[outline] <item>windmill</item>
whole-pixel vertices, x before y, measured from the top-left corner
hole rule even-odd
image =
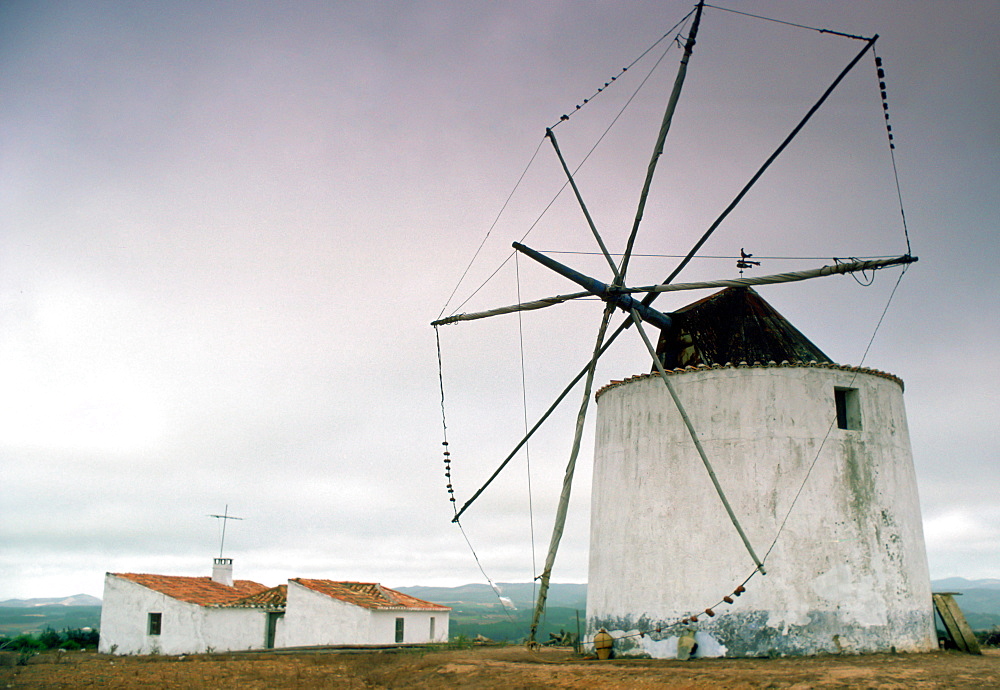
[[[456,507],[453,521],[457,523],[465,512],[487,488],[580,381],[584,382],[582,399],[577,414],[575,428],[544,568],[539,576],[539,589],[528,640],[534,643],[547,596],[552,570],[563,534],[584,427],[593,391],[593,384],[598,360],[624,331],[634,327],[653,362],[653,376],[643,384],[652,386],[670,402],[659,399],[650,404],[661,408],[665,404],[671,406],[677,421],[672,433],[679,429],[699,459],[713,494],[728,520],[730,531],[737,536],[742,548],[753,563],[753,574],[768,574],[764,563],[772,549],[763,554],[743,525],[746,516],[748,496],[740,492],[738,509],[734,507],[715,469],[712,456],[703,443],[703,436],[674,381],[673,371],[668,371],[667,350],[663,346],[680,327],[676,315],[655,310],[651,304],[661,292],[719,287],[737,291],[745,297],[751,286],[790,282],[830,275],[874,270],[896,265],[905,266],[917,260],[910,253],[889,259],[841,262],[811,270],[767,276],[674,285],[673,280],[696,255],[705,243],[838,86],[842,80],[873,47],[878,37],[864,37],[823,30],[862,42],[863,46],[777,148],[766,160],[661,284],[636,287],[627,283],[628,270],[639,228],[643,218],[651,184],[683,86],[705,6],[701,1],[688,17],[693,17],[683,45],[683,52],[639,197],[638,207],[620,260],[616,262],[598,230],[572,172],[564,157],[552,127],[546,129],[546,136],[553,148],[590,231],[610,271],[610,279],[605,282],[588,276],[520,243],[512,244],[515,251],[541,264],[583,288],[582,292],[559,295],[481,312],[452,315],[432,322],[435,328],[448,324],[527,310],[542,309],[576,299],[596,297],[606,303],[590,359],[587,363],[490,477],[460,508]],[[682,647],[678,641],[681,629],[695,633],[690,626],[699,622],[700,610],[672,622],[659,612],[656,616],[637,615],[604,614],[610,626],[616,617],[630,619],[618,632],[620,637],[652,637],[674,631],[674,654]],[[926,643],[926,620],[920,609],[914,615],[914,620],[905,624],[905,634],[917,641],[910,647],[919,648]],[[847,408],[853,403],[846,400],[846,393],[834,395],[835,391],[855,390],[842,385],[838,390],[831,384],[830,392],[837,399],[838,413],[848,416]],[[731,604],[733,595],[738,596],[746,591],[746,579],[729,594],[722,597],[719,603]],[[759,264],[750,260],[751,255],[742,250],[737,266],[741,271]],[[625,311],[626,317],[615,329],[609,331],[612,317],[617,310]],[[648,325],[660,330],[660,346],[655,345],[647,332]],[[451,500],[455,502],[450,476],[449,454],[446,441],[445,457]],[[705,616],[715,617],[714,605],[704,608]],[[755,302],[752,309],[766,312],[769,307]],[[594,548],[596,528],[592,525],[592,552]],[[744,652],[752,655],[756,650],[748,644]],[[880,80],[883,76],[880,61],[876,58]],[[891,129],[887,125],[890,147],[893,147]],[[595,633],[592,617],[588,611],[588,623]],[[644,606],[657,607],[658,603],[643,602]],[[854,371],[851,383],[863,372]],[[830,638],[840,644],[838,633]],[[643,294],[642,300],[632,296]],[[917,567],[917,580],[921,576]]]

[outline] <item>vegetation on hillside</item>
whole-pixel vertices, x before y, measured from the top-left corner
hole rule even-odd
[[[96,628],[100,627],[101,606],[97,605],[71,606],[61,605],[43,605],[26,607],[0,607],[0,636],[11,638],[23,633],[38,635],[47,629],[58,630]]]
[[[978,640],[982,646],[993,647],[1000,647],[1000,625],[988,631],[978,631],[975,633]]]
[[[21,666],[26,665],[31,657],[43,651],[49,650],[72,651],[87,649],[96,649],[99,642],[99,631],[92,629],[68,629],[58,632],[50,628],[46,629],[36,635],[24,633],[12,637],[0,636],[0,652],[9,652],[16,653],[16,658],[11,655],[14,664]]]
[[[453,608],[450,617],[450,633],[453,638],[460,636],[471,640],[480,636],[499,642],[521,642],[526,640],[529,634],[537,587],[535,583],[498,583],[497,591],[485,584],[471,584],[458,587],[397,587],[399,591]],[[562,638],[566,632],[576,636],[578,616],[581,630],[585,626],[586,604],[586,584],[553,583],[549,591],[546,609],[535,639],[541,643],[549,642],[551,634]]]
[[[34,650],[38,651],[60,649],[71,651],[82,649],[93,649],[97,647],[99,640],[99,631],[92,629],[66,629],[60,632],[48,628],[36,635],[25,633],[12,637],[0,636],[0,650],[18,651],[29,650]]]
[[[499,606],[488,609],[484,606],[462,608],[454,608],[450,617],[450,633],[452,637],[461,636],[471,639],[481,636],[497,642],[522,642],[527,639],[531,624],[532,610],[523,610],[503,611]],[[548,607],[536,635],[536,640],[542,644],[550,640],[550,634],[562,637],[564,633],[577,634],[577,613],[581,630],[584,625],[585,611],[560,607]]]

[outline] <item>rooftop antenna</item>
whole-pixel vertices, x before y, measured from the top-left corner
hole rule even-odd
[[[222,522],[222,533],[220,545],[220,554],[219,558],[223,558],[223,552],[226,526],[227,520],[245,520],[241,517],[231,516],[228,515],[228,504],[226,504],[224,512],[222,515],[214,514],[208,515],[208,517],[220,519]]]

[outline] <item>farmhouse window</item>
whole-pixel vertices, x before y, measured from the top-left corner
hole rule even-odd
[[[848,430],[861,430],[861,416],[858,390],[850,388],[838,388],[834,389],[834,394],[838,428]]]
[[[161,635],[162,613],[157,612],[152,613],[152,612],[148,614],[148,635]]]
[[[395,619],[395,643],[402,643],[404,639],[404,618],[400,617]]]
[[[435,617],[430,617],[429,626],[429,633],[430,641],[434,642],[435,636]]]

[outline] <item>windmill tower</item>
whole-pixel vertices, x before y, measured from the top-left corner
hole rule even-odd
[[[587,622],[591,636],[603,627],[615,637],[620,651],[668,658],[676,656],[681,635],[693,632],[700,656],[752,656],[855,652],[928,651],[936,647],[929,577],[903,399],[903,382],[889,373],[836,365],[750,288],[730,288],[673,313],[674,327],[662,333],[657,350],[749,540],[760,548],[775,540],[766,557],[768,574],[743,581],[753,567],[707,475],[701,471],[685,427],[659,375],[640,375],[599,389],[593,482]],[[730,607],[724,600],[739,585],[742,597]]]
[[[929,650],[934,646],[929,580],[900,380],[883,372],[835,364],[750,287],[905,265],[918,260],[909,253],[890,259],[841,261],[816,269],[751,278],[742,278],[742,270],[759,264],[741,249],[739,279],[677,284],[673,281],[849,73],[879,39],[814,29],[865,44],[660,285],[630,287],[626,277],[654,174],[682,88],[705,5],[700,1],[692,12],[682,56],[649,164],[630,234],[620,258],[613,257],[601,237],[550,126],[546,133],[612,276],[607,283],[588,277],[516,241],[513,249],[578,284],[584,291],[435,320],[434,326],[550,307],[570,300],[597,297],[605,304],[591,359],[481,487],[459,508],[456,502],[444,412],[444,390],[439,340],[445,475],[456,524],[579,381],[583,392],[544,569],[529,637],[534,642],[564,526],[598,359],[630,327],[651,355],[655,373],[614,382],[599,391],[592,508],[591,553],[587,618],[589,639],[602,630],[610,634],[619,650],[668,657],[687,654],[744,656],[849,651]],[[663,291],[728,288],[678,311],[664,314],[650,306]],[[889,152],[894,148],[883,84],[880,80]],[[617,309],[627,316],[614,330],[609,324]],[[645,332],[649,326],[661,331],[657,346]],[[885,77],[880,58],[874,57],[879,80]]]

